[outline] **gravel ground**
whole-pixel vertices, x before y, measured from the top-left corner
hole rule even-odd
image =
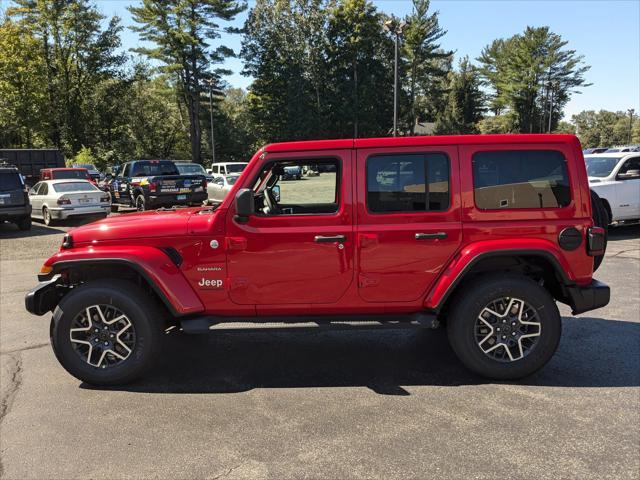
[[[520,382],[489,382],[467,372],[452,354],[443,331],[411,332],[250,333],[171,338],[160,364],[144,380],[124,388],[94,389],[77,381],[59,366],[48,344],[48,318],[31,316],[23,309],[23,296],[36,282],[35,275],[44,259],[57,249],[68,226],[48,228],[36,223],[30,235],[0,224],[0,476],[10,479],[60,478],[488,478],[542,479],[547,478],[640,478],[640,226],[614,228],[605,262],[595,277],[612,285],[612,301],[608,307],[576,317],[562,307],[564,334],[556,356],[541,372]],[[309,186],[312,179],[293,183]]]

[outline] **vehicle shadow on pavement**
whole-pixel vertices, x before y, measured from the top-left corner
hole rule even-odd
[[[5,239],[23,238],[64,233],[64,230],[52,227],[47,227],[43,225],[39,225],[33,222],[31,230],[23,231],[19,230],[14,224],[6,223],[0,223],[0,238]]]
[[[403,386],[454,386],[493,383],[566,387],[624,387],[640,385],[640,370],[637,365],[640,358],[640,323],[585,317],[564,317],[563,322],[564,334],[558,351],[549,364],[539,372],[523,380],[512,382],[495,382],[478,377],[464,368],[449,347],[444,329],[419,332],[414,331],[277,333],[219,333],[208,335],[169,335],[160,365],[136,383],[114,389],[134,392],[157,393],[235,393],[260,388],[295,388],[364,386],[382,395],[411,395]],[[95,388],[82,383],[81,388]]]

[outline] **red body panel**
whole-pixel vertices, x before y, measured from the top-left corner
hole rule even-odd
[[[592,224],[586,172],[578,140],[570,135],[474,135],[459,136],[334,140],[272,144],[257,152],[218,209],[198,208],[124,215],[72,230],[74,248],[62,251],[47,260],[47,266],[68,259],[123,258],[141,265],[180,314],[203,312],[231,316],[415,312],[437,308],[465,267],[481,254],[498,251],[544,251],[555,258],[570,281],[583,286],[591,281],[593,261],[582,247],[570,252],[560,249],[557,235],[566,227],[576,227],[583,235]],[[480,150],[519,149],[555,149],[564,153],[568,166],[573,201],[565,208],[483,211],[475,207],[471,155]],[[236,222],[234,199],[238,189],[251,187],[264,163],[275,159],[337,157],[342,163],[339,212],[329,215],[251,216],[246,224]],[[450,159],[450,207],[442,212],[375,214],[367,211],[364,163],[371,153],[442,152]],[[314,243],[314,235],[346,235],[342,249],[335,243]],[[446,238],[417,243],[415,233],[446,232]],[[159,248],[173,247],[183,259],[177,268]]]

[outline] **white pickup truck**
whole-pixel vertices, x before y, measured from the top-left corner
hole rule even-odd
[[[585,159],[590,188],[598,194],[602,199],[609,216],[609,223],[625,221],[640,220],[640,152],[625,152],[623,153],[605,153],[589,155],[585,155]]]

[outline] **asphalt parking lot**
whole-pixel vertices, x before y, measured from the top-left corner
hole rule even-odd
[[[608,254],[596,277],[612,286],[612,302],[606,308],[575,317],[563,307],[563,337],[556,356],[541,372],[521,382],[488,382],[467,372],[452,354],[443,331],[405,332],[259,333],[185,337],[177,334],[170,340],[159,365],[142,381],[122,388],[94,389],[69,376],[56,361],[48,342],[49,318],[32,316],[24,310],[23,296],[36,282],[36,273],[44,259],[58,248],[67,227],[45,227],[37,222],[30,233],[20,232],[12,225],[0,225],[0,389],[0,477],[9,479],[74,478],[504,478],[529,479],[560,478],[640,478],[640,226],[622,227],[612,230]]]

